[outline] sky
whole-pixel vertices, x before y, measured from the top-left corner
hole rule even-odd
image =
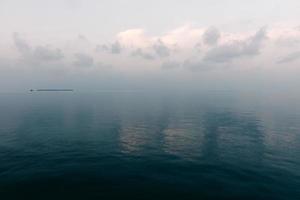
[[[91,0],[0,0],[0,92],[13,91],[26,91],[32,88],[72,88],[80,90],[132,90],[161,89],[186,90],[209,89],[227,90],[234,89],[285,89],[297,90],[300,83],[298,76],[300,71],[300,0],[190,0],[181,1],[167,0],[111,0],[107,1]]]

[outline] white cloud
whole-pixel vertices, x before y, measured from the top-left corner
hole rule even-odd
[[[195,28],[190,25],[184,25],[186,26],[182,26],[170,31],[160,37],[162,41],[168,45],[172,46],[175,45],[181,48],[191,48],[196,45],[194,44],[197,43],[198,43],[202,36],[205,30],[205,28]]]
[[[138,47],[139,47],[143,48],[151,45],[153,39],[152,38],[145,35],[145,31],[142,29],[128,29],[130,30],[123,31],[117,34],[117,40],[124,46],[128,48],[129,47],[133,48]]]

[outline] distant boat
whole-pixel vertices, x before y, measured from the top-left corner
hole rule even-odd
[[[40,89],[34,90],[32,89],[29,91],[34,92],[32,91],[43,92],[72,92],[75,90],[71,89]]]

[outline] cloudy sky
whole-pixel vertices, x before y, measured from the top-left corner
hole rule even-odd
[[[0,0],[0,92],[9,90],[20,91],[30,88],[55,87],[70,87],[81,90],[171,88],[176,89],[198,89],[295,88],[299,85],[300,63],[300,0],[187,0],[183,1],[165,0],[111,0],[107,1],[91,0]]]

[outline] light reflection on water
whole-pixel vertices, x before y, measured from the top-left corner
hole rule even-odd
[[[35,197],[37,187],[44,193],[50,193],[47,197],[52,198],[60,193],[61,197],[70,195],[76,199],[88,194],[89,198],[100,197],[120,197],[113,191],[117,191],[121,195],[135,197],[139,194],[149,193],[154,187],[157,195],[164,197],[180,198],[189,195],[193,198],[250,198],[295,199],[299,194],[300,134],[300,119],[297,102],[277,102],[261,96],[244,96],[233,93],[174,94],[118,93],[82,94],[78,93],[65,94],[60,93],[36,94],[0,94],[0,179],[0,194],[18,197],[25,195]],[[21,193],[13,193],[17,188]],[[68,188],[62,192],[60,188]]]

